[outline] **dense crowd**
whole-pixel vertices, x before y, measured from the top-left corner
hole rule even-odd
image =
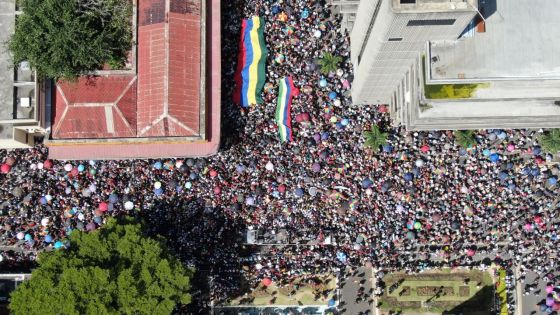
[[[214,298],[219,299],[238,289],[238,277],[251,278],[253,285],[266,277],[283,285],[300,274],[338,272],[345,266],[369,265],[380,268],[416,271],[426,266],[439,264],[456,265],[473,264],[487,258],[507,264],[516,263],[524,270],[534,270],[542,274],[556,273],[558,266],[557,166],[547,163],[550,159],[535,142],[537,130],[490,130],[477,132],[477,146],[466,149],[458,146],[451,131],[407,132],[401,127],[392,125],[385,105],[360,106],[351,104],[350,91],[353,70],[349,57],[349,37],[324,1],[312,0],[226,1],[223,6],[223,150],[212,158],[120,161],[49,161],[46,147],[39,146],[29,150],[0,151],[0,162],[12,165],[7,174],[0,175],[1,244],[31,251],[64,247],[69,234],[76,230],[93,230],[101,226],[108,216],[130,214],[143,216],[152,224],[154,232],[165,234],[186,263],[212,272]],[[265,38],[269,52],[263,104],[244,110],[231,103],[241,18],[257,14],[265,18]],[[300,92],[292,106],[292,115],[305,114],[308,119],[293,122],[294,142],[280,143],[274,119],[278,79],[290,74]],[[250,255],[254,248],[242,244],[245,229],[287,231],[294,240],[316,238],[314,245],[275,247]],[[388,142],[377,152],[365,147],[363,133],[374,125],[388,133]],[[317,61],[327,51],[343,58],[336,72],[321,75]]]

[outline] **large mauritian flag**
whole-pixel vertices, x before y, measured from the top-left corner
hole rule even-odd
[[[293,141],[293,137],[291,125],[291,114],[290,114],[292,102],[292,97],[299,95],[299,90],[294,87],[292,78],[289,76],[280,80],[279,85],[279,91],[276,111],[275,120],[278,127],[281,142]]]
[[[268,52],[264,40],[264,19],[258,16],[255,16],[250,19],[244,19],[242,23],[241,39],[239,46],[239,56],[237,70],[234,77],[236,85],[233,95],[234,102],[245,108],[250,105],[261,104],[263,101],[261,95],[265,81],[265,64]]]

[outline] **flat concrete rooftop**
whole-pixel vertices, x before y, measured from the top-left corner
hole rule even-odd
[[[542,0],[480,0],[480,10],[486,18],[486,32],[480,33],[475,30],[470,32],[471,36],[455,41],[431,43],[431,58],[436,57],[437,61],[431,63],[431,75],[433,80],[480,79],[553,78],[560,79],[560,20],[559,16],[560,8],[560,1]]]
[[[0,3],[0,120],[12,119],[14,90],[13,91],[14,77],[14,71],[10,54],[8,53],[6,43],[14,32],[15,26],[15,0],[2,0]],[[0,138],[4,138],[2,132],[0,132]],[[4,128],[8,130],[12,128]]]
[[[436,12],[457,11],[473,10],[473,7],[476,7],[477,0],[420,0],[410,1],[396,0],[392,0],[392,9],[400,13],[432,12]]]

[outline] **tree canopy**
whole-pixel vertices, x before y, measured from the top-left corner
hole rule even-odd
[[[41,253],[38,258],[39,267],[33,271],[31,279],[23,283],[12,293],[9,308],[13,314],[170,314],[178,303],[188,304],[192,298],[188,293],[193,270],[184,268],[180,261],[172,256],[165,248],[163,240],[148,237],[142,234],[142,225],[130,218],[124,218],[119,222],[112,218],[103,228],[89,233],[76,231],[71,234],[69,248]]]
[[[458,130],[454,132],[454,133],[456,140],[457,143],[464,148],[470,148],[476,146],[477,144],[476,136],[474,131],[472,130]]]
[[[388,133],[384,132],[381,132],[381,131],[377,125],[373,125],[370,131],[366,131],[364,132],[365,142],[365,146],[369,147],[375,152],[379,151],[380,146],[384,145],[387,141]]]
[[[126,61],[127,55],[131,48],[132,38],[131,25],[132,9],[131,0],[19,0],[20,5],[23,9],[23,14],[17,16],[15,31],[8,44],[15,65],[25,60],[41,75],[51,78],[59,78],[72,79],[82,74],[101,69],[106,63],[115,68],[122,67]]]
[[[543,149],[547,152],[551,154],[555,154],[559,152],[560,152],[560,129],[551,129],[538,137],[538,139]]]
[[[342,60],[341,56],[336,56],[329,52],[325,52],[322,57],[319,61],[320,69],[321,73],[325,74],[329,74],[330,72],[334,72],[336,71],[339,64]]]

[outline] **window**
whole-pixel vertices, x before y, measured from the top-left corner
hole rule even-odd
[[[428,19],[426,20],[409,20],[407,24],[407,26],[429,26],[448,25],[452,25],[455,23],[456,19]]]
[[[403,38],[389,38],[388,41],[402,41]]]
[[[416,2],[416,0],[400,0],[400,3],[403,4],[415,4]]]

